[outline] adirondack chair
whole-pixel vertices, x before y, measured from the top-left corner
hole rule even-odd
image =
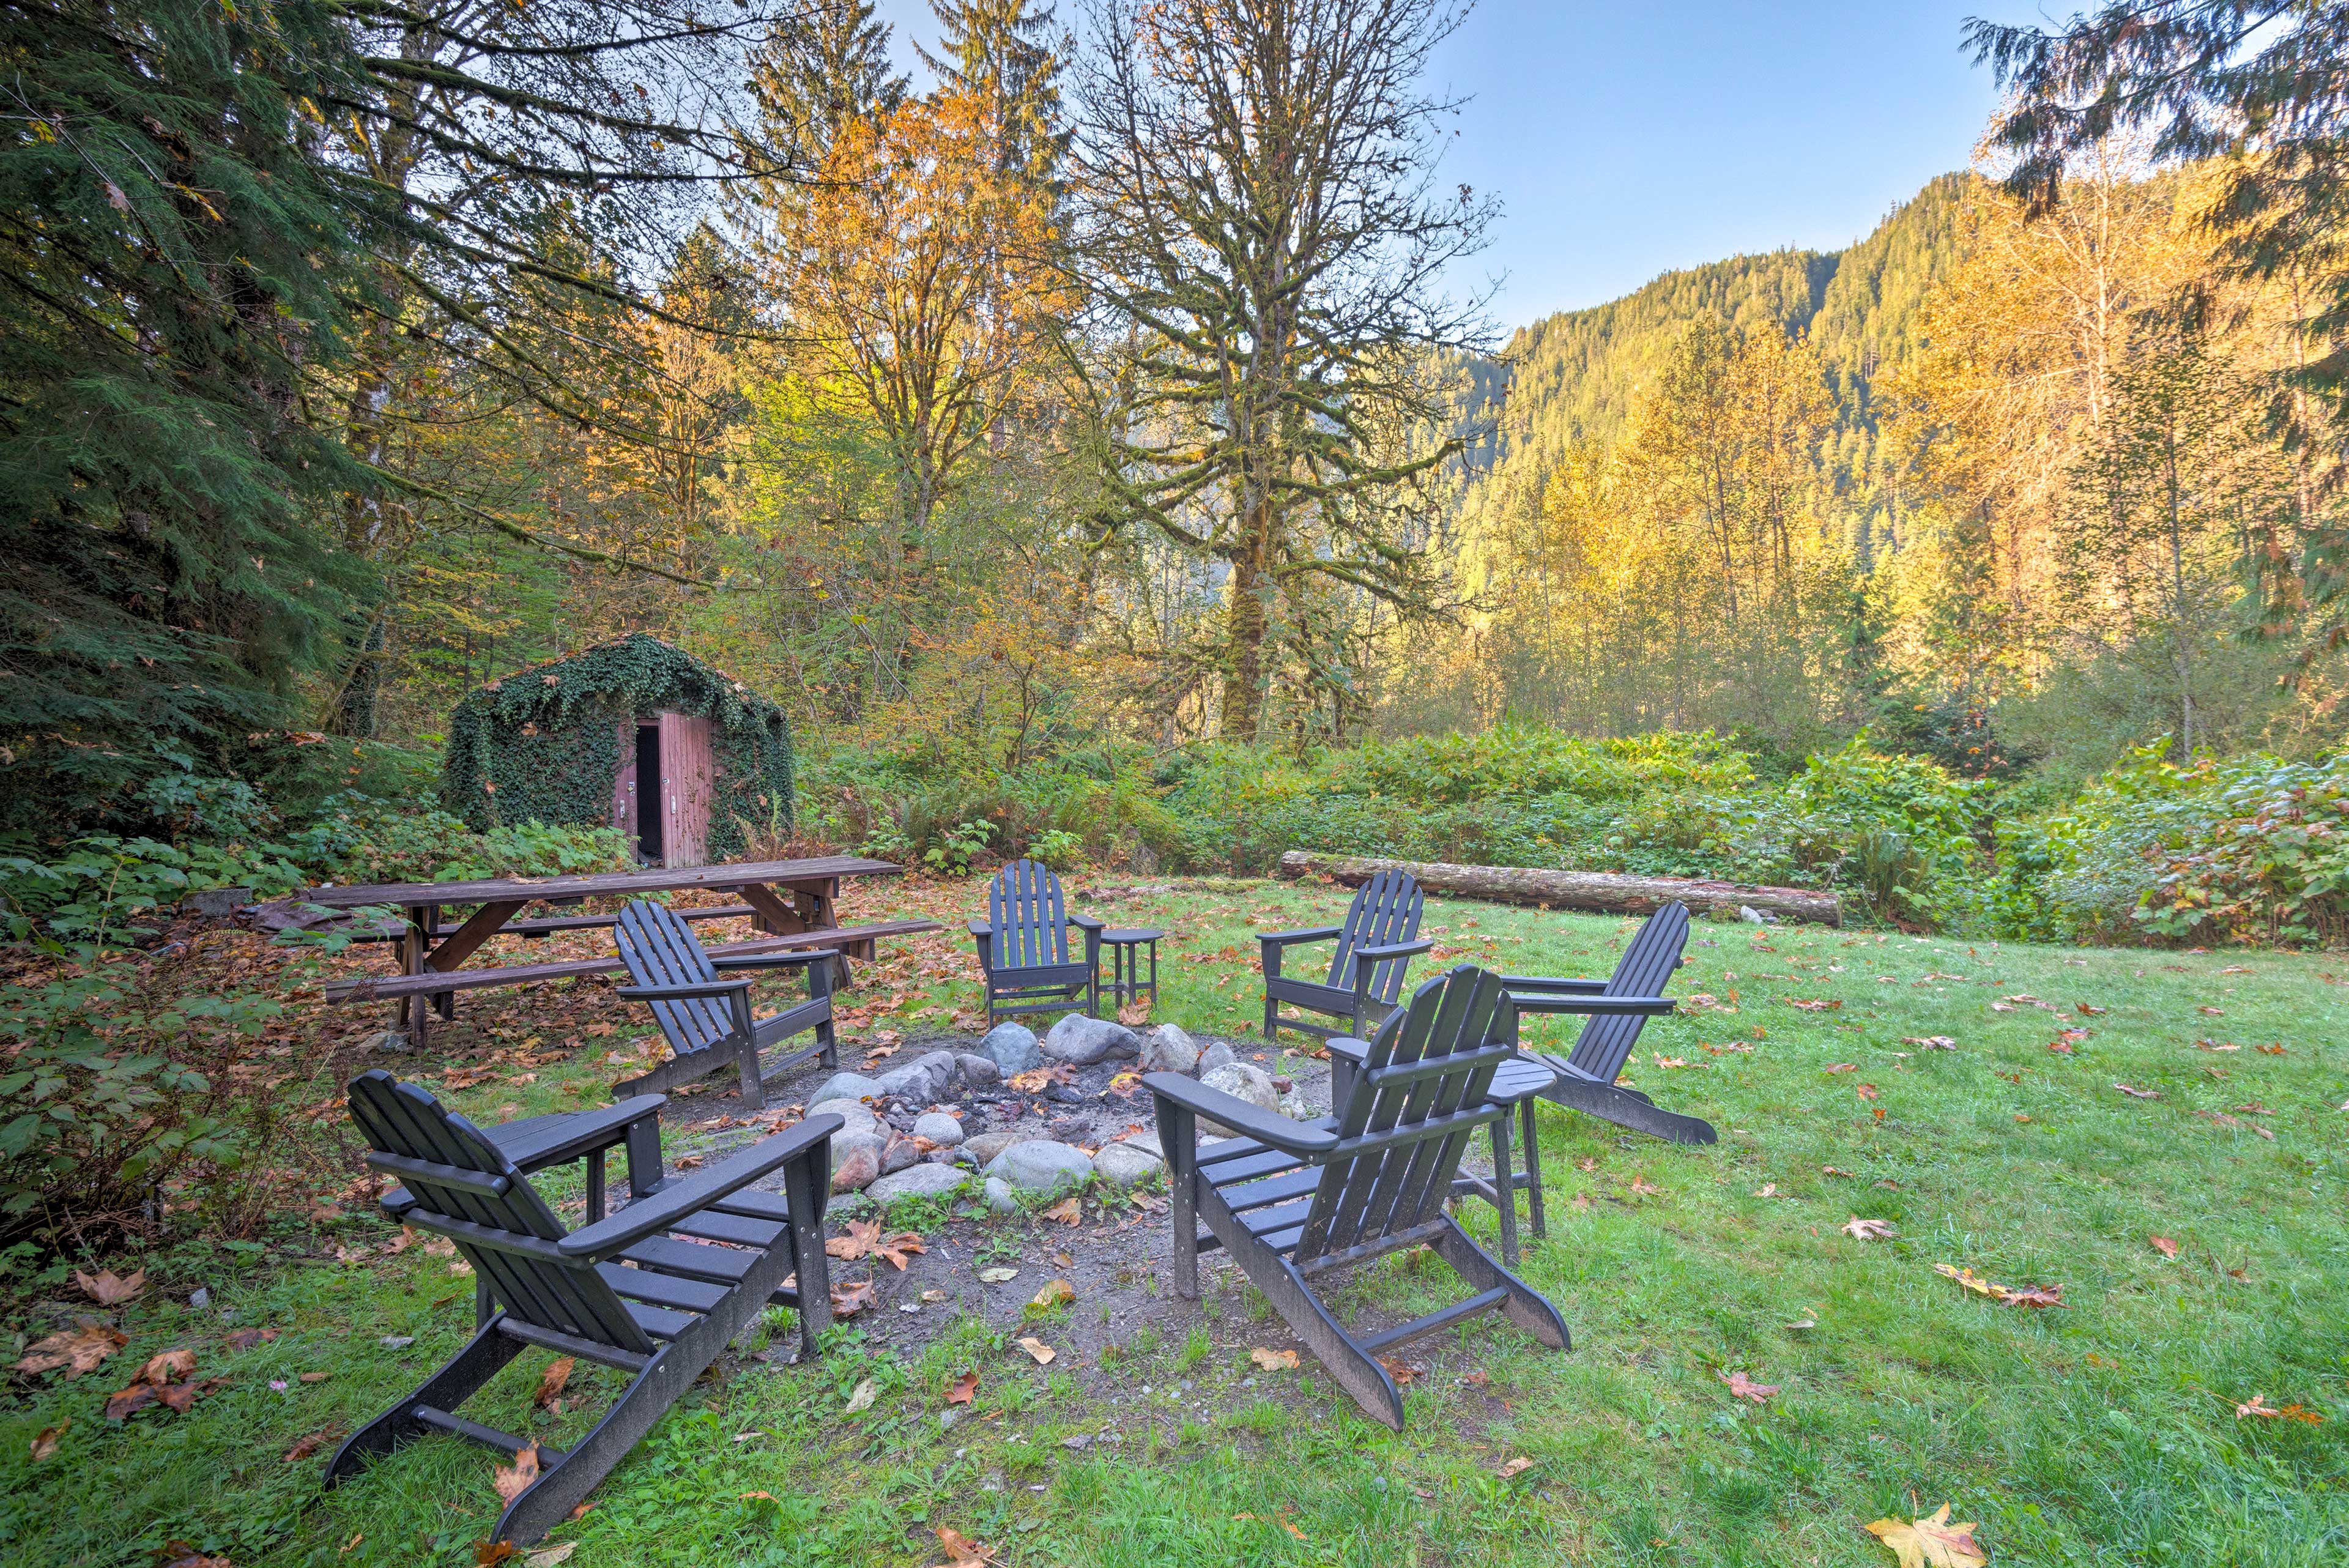
[[[1527,1013],[1580,1013],[1588,1017],[1569,1055],[1526,1052],[1557,1073],[1557,1080],[1541,1096],[1624,1127],[1682,1144],[1708,1145],[1718,1141],[1714,1127],[1699,1117],[1661,1109],[1645,1093],[1615,1084],[1649,1016],[1673,1010],[1661,993],[1679,964],[1688,936],[1690,918],[1686,906],[1673,900],[1644,920],[1608,981],[1510,976],[1505,981],[1516,1006],[1514,1018]]]
[[[1263,1033],[1269,1044],[1282,1025],[1325,1040],[1333,1037],[1367,1038],[1396,1007],[1411,957],[1433,948],[1433,940],[1416,939],[1424,899],[1415,879],[1402,870],[1381,869],[1358,888],[1342,925],[1260,935],[1258,939],[1266,991]],[[1282,962],[1288,947],[1335,939],[1337,944],[1325,983],[1282,975]],[[1343,1020],[1335,1027],[1279,1015],[1278,1004],[1285,1002]]]
[[[615,930],[618,951],[636,984],[616,989],[619,997],[649,1003],[671,1050],[671,1058],[641,1076],[614,1085],[615,1098],[667,1091],[732,1064],[739,1072],[741,1098],[755,1107],[764,1104],[759,1053],[767,1046],[812,1028],[815,1043],[779,1060],[767,1072],[778,1075],[818,1054],[828,1068],[838,1064],[832,1002],[833,963],[842,955],[834,949],[711,957],[676,910],[638,899],[626,905]],[[810,999],[765,1020],[751,1017],[749,976],[740,971],[802,967],[806,972]]]
[[[1468,1140],[1491,1127],[1498,1153],[1506,1148],[1508,1111],[1485,1098],[1494,1074],[1516,1054],[1506,1041],[1509,1004],[1501,976],[1465,964],[1424,983],[1378,1030],[1336,1116],[1299,1124],[1171,1072],[1145,1075],[1171,1173],[1174,1289],[1185,1299],[1198,1298],[1197,1253],[1222,1246],[1369,1416],[1400,1429],[1403,1414],[1401,1394],[1377,1353],[1495,1307],[1551,1348],[1568,1349],[1568,1329],[1556,1308],[1478,1246],[1445,1211]],[[1432,1246],[1475,1292],[1468,1299],[1379,1333],[1357,1335],[1340,1324],[1314,1292],[1324,1272],[1423,1243]],[[1201,1148],[1195,1136],[1202,1116],[1234,1129],[1242,1136]]]
[[[831,1316],[823,1221],[829,1189],[829,1139],[843,1122],[835,1115],[815,1116],[707,1169],[670,1178],[635,1194],[626,1209],[569,1232],[494,1139],[421,1089],[373,1069],[350,1083],[349,1109],[369,1145],[368,1167],[401,1180],[399,1221],[448,1237],[489,1290],[495,1308],[462,1350],[420,1386],[346,1440],[324,1472],[327,1487],[353,1479],[366,1461],[436,1430],[512,1454],[533,1442],[460,1417],[458,1407],[527,1347],[537,1346],[633,1374],[619,1399],[574,1448],[538,1444],[539,1478],[510,1501],[490,1539],[526,1545],[569,1514],[771,1302],[796,1305],[808,1354]],[[750,1184],[780,1169],[785,1190],[777,1195]]]
[[[990,887],[988,920],[968,922],[983,974],[988,1023],[991,1028],[998,1016],[1062,1010],[1083,995],[1085,1013],[1097,1016],[1099,1006],[1098,961],[1102,921],[1093,917],[1064,909],[1060,884],[1053,871],[1038,862],[1022,858],[1001,868]],[[1072,925],[1083,932],[1084,958],[1071,961],[1067,929]]]

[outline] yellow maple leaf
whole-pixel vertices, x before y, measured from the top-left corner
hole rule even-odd
[[[1908,1521],[1886,1517],[1866,1527],[1897,1554],[1900,1568],[1986,1568],[1989,1555],[1971,1537],[1974,1522],[1950,1523],[1951,1506],[1945,1502],[1933,1515]]]

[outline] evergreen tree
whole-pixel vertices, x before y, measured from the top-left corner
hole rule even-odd
[[[891,72],[889,56],[890,26],[876,18],[874,0],[811,0],[795,14],[775,23],[752,68],[751,86],[770,135],[778,145],[791,149],[799,168],[809,172],[818,167],[848,122],[893,109],[905,98],[907,80]]]
[[[937,54],[916,45],[916,52],[947,89],[970,94],[986,106],[1002,144],[1002,168],[1048,179],[1058,162],[1067,139],[1060,130],[1061,94],[1057,84],[1063,66],[1052,35],[1056,6],[1030,0],[928,0],[942,30]]]
[[[173,765],[217,772],[245,734],[288,722],[295,677],[315,663],[348,584],[314,526],[329,493],[352,481],[339,446],[307,423],[309,407],[344,356],[347,302],[336,294],[362,235],[310,151],[312,105],[351,98],[364,85],[333,6],[310,0],[262,0],[226,12],[210,0],[55,0],[0,10],[19,130],[0,144],[0,279],[9,327],[0,333],[0,829],[47,833],[117,806],[140,776]]]

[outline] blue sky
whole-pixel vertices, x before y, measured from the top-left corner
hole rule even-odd
[[[1505,210],[1489,247],[1460,281],[1464,292],[1495,275],[1504,279],[1490,313],[1504,327],[1618,296],[1666,270],[1783,245],[1828,249],[1849,244],[1935,174],[1964,166],[1996,99],[1991,78],[1959,52],[1960,25],[1967,15],[2032,20],[2040,7],[1990,0],[1484,0],[1438,57],[1434,84],[1468,99],[1445,157],[1444,175],[1499,195]],[[906,31],[927,41],[936,29],[923,0],[884,0],[882,13],[898,26],[898,51],[911,64]],[[1062,0],[1064,20],[1082,0]]]

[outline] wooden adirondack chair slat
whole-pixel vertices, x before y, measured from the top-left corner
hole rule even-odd
[[[1495,1071],[1512,1057],[1513,1011],[1501,977],[1465,964],[1423,985],[1377,1029],[1335,1114],[1301,1128],[1280,1123],[1176,1074],[1147,1075],[1173,1179],[1175,1289],[1188,1299],[1198,1295],[1197,1251],[1223,1247],[1354,1398],[1373,1417],[1401,1427],[1401,1393],[1372,1351],[1488,1310],[1499,1310],[1553,1348],[1568,1348],[1567,1328],[1555,1308],[1477,1246],[1444,1210],[1471,1136],[1504,1122],[1513,1112],[1486,1098]],[[1311,1282],[1324,1272],[1423,1242],[1433,1248],[1472,1287],[1468,1299],[1367,1338],[1351,1335],[1315,1294]],[[1200,1116],[1242,1124],[1248,1137],[1204,1155],[1195,1141]]]
[[[657,1098],[634,1106],[569,1132],[540,1117],[505,1132],[509,1144],[451,1114],[428,1093],[374,1070],[350,1084],[349,1106],[378,1164],[406,1184],[385,1200],[393,1219],[450,1239],[489,1296],[472,1340],[419,1387],[347,1438],[326,1469],[328,1487],[355,1478],[367,1459],[437,1431],[512,1451],[531,1442],[458,1416],[455,1411],[527,1345],[544,1346],[634,1373],[629,1387],[587,1436],[568,1450],[542,1444],[540,1478],[510,1501],[491,1539],[527,1545],[567,1515],[771,1301],[799,1306],[808,1355],[830,1315],[821,1220],[828,1194],[828,1140],[842,1120],[820,1116],[738,1154],[716,1169],[670,1182],[631,1183],[636,1204],[654,1204],[627,1241],[626,1210],[572,1237],[503,1148],[603,1149],[609,1127],[658,1113]],[[717,1202],[729,1201],[784,1219],[763,1246],[725,1250],[725,1261],[682,1270],[667,1266],[682,1251],[717,1255],[722,1250],[675,1241],[668,1237]],[[786,1194],[748,1193],[748,1183],[780,1169]]]
[[[1645,1026],[1643,1013],[1602,1013],[1588,1015],[1568,1055],[1526,1053],[1557,1072],[1557,1079],[1540,1096],[1626,1127],[1684,1144],[1715,1143],[1717,1131],[1702,1118],[1658,1108],[1644,1094],[1615,1084]],[[1571,1011],[1573,992],[1559,989],[1569,985],[1603,998],[1661,998],[1678,966],[1689,935],[1690,920],[1687,907],[1673,901],[1649,916],[1626,949],[1612,976],[1603,984],[1511,978],[1519,1012]],[[1529,988],[1551,987],[1545,992]]]

